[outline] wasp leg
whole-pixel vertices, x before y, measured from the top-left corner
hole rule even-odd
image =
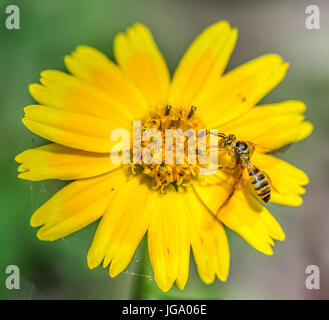
[[[248,141],[248,145],[250,149],[250,155],[252,155],[254,153],[255,149],[255,145],[253,143],[249,142]]]
[[[242,179],[243,175],[243,170],[240,170],[238,177],[236,179],[232,189],[229,195],[228,196],[218,209],[216,215],[217,216],[222,208],[227,205],[230,200],[234,194],[237,189],[238,186]]]

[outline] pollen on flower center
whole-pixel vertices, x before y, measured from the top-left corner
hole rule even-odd
[[[141,141],[141,151],[140,149],[141,159],[140,164],[132,164],[132,171],[139,170],[154,180],[154,189],[160,189],[162,192],[167,185],[173,184],[177,190],[178,186],[190,184],[193,179],[197,179],[201,166],[196,156],[200,151],[197,142],[198,130],[204,128],[200,119],[196,114],[197,107],[193,106],[188,110],[179,108],[174,108],[169,105],[157,108],[141,121],[141,131],[142,135],[148,131],[151,135],[148,141]],[[148,154],[150,159],[154,158],[157,151],[160,156],[160,161],[145,161],[145,154]],[[180,145],[178,139],[178,135],[184,133]],[[153,130],[158,132],[158,136],[152,134]],[[161,132],[161,141],[156,141],[159,136]],[[153,147],[149,153],[151,143],[153,143]]]

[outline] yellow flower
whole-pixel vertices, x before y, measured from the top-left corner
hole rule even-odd
[[[175,122],[177,127],[216,128],[227,134],[234,133],[239,140],[253,142],[257,147],[251,158],[252,163],[266,172],[272,181],[271,202],[297,207],[302,204],[303,185],[308,184],[308,178],[302,171],[285,162],[265,153],[305,138],[312,130],[312,125],[304,120],[305,105],[298,101],[288,101],[254,107],[258,102],[284,78],[288,65],[276,54],[263,55],[223,75],[237,38],[237,30],[224,20],[210,26],[193,42],[179,64],[171,81],[167,66],[148,29],[137,23],[125,33],[117,35],[114,41],[114,54],[117,64],[95,49],[81,45],[65,60],[65,65],[72,75],[50,69],[41,73],[41,84],[31,84],[30,89],[31,95],[40,104],[26,107],[23,122],[29,130],[53,142],[44,146],[22,152],[15,159],[21,164],[18,170],[20,178],[35,181],[50,179],[74,180],[57,193],[33,214],[30,222],[33,227],[41,227],[38,232],[38,239],[52,241],[73,233],[102,217],[88,254],[88,267],[95,268],[103,261],[103,267],[109,266],[110,277],[115,277],[126,268],[143,236],[147,232],[149,255],[156,283],[164,291],[168,291],[175,281],[178,288],[183,289],[188,278],[190,246],[193,252],[200,276],[205,283],[212,283],[216,276],[223,281],[227,279],[229,268],[229,245],[223,224],[235,231],[256,249],[266,254],[272,254],[273,239],[284,240],[285,236],[279,224],[255,196],[245,172],[243,178],[230,202],[213,219],[232,187],[234,175],[223,169],[205,179],[199,179],[197,168],[183,165],[149,167],[144,164],[133,174],[130,166],[111,163],[109,153],[116,142],[110,140],[111,132],[118,127],[132,132],[132,120],[142,120],[144,124],[164,125],[168,119]],[[196,106],[193,117],[187,119],[192,106]]]

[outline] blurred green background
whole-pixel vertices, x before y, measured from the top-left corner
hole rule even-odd
[[[328,165],[329,153],[328,143],[329,123],[329,1],[247,1],[145,0],[95,1],[35,0],[25,1],[0,1],[0,124],[1,128],[0,147],[0,299],[127,299],[135,297],[137,282],[143,279],[143,298],[160,298],[283,299],[329,299],[329,217],[328,213],[329,169]],[[45,69],[56,69],[65,70],[62,58],[80,44],[92,45],[112,57],[112,43],[114,35],[137,21],[144,23],[151,29],[157,42],[165,57],[172,72],[188,45],[203,28],[220,19],[226,19],[239,29],[239,39],[228,68],[233,68],[253,58],[266,53],[279,53],[291,66],[285,79],[263,102],[277,102],[288,99],[303,100],[308,105],[307,118],[314,123],[315,129],[309,138],[292,146],[287,152],[280,156],[307,172],[311,180],[302,208],[291,208],[270,204],[270,210],[282,225],[287,235],[286,242],[276,244],[274,256],[269,257],[257,252],[232,232],[228,231],[231,251],[231,263],[230,276],[225,284],[217,280],[207,287],[199,278],[192,258],[189,280],[183,293],[175,288],[165,295],[152,282],[152,273],[139,248],[126,271],[113,280],[108,276],[108,269],[99,268],[90,272],[87,266],[86,257],[97,223],[61,240],[52,243],[36,240],[36,230],[29,226],[30,215],[64,184],[55,181],[35,182],[22,181],[16,178],[17,165],[13,160],[16,154],[25,149],[41,145],[45,142],[22,126],[23,107],[34,102],[28,92],[28,84],[38,81],[40,72]],[[5,30],[5,9],[10,3],[20,6],[21,30]],[[320,7],[321,29],[310,31],[305,28],[305,9],[310,3]],[[5,288],[6,266],[13,264],[19,266],[21,273],[21,290],[9,290]],[[305,286],[305,267],[311,263],[320,267],[320,290],[307,290]]]

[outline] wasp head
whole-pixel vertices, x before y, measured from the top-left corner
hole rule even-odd
[[[223,139],[222,140],[220,146],[221,150],[227,150],[232,144],[236,139],[236,136],[233,134],[231,134],[227,136]]]

